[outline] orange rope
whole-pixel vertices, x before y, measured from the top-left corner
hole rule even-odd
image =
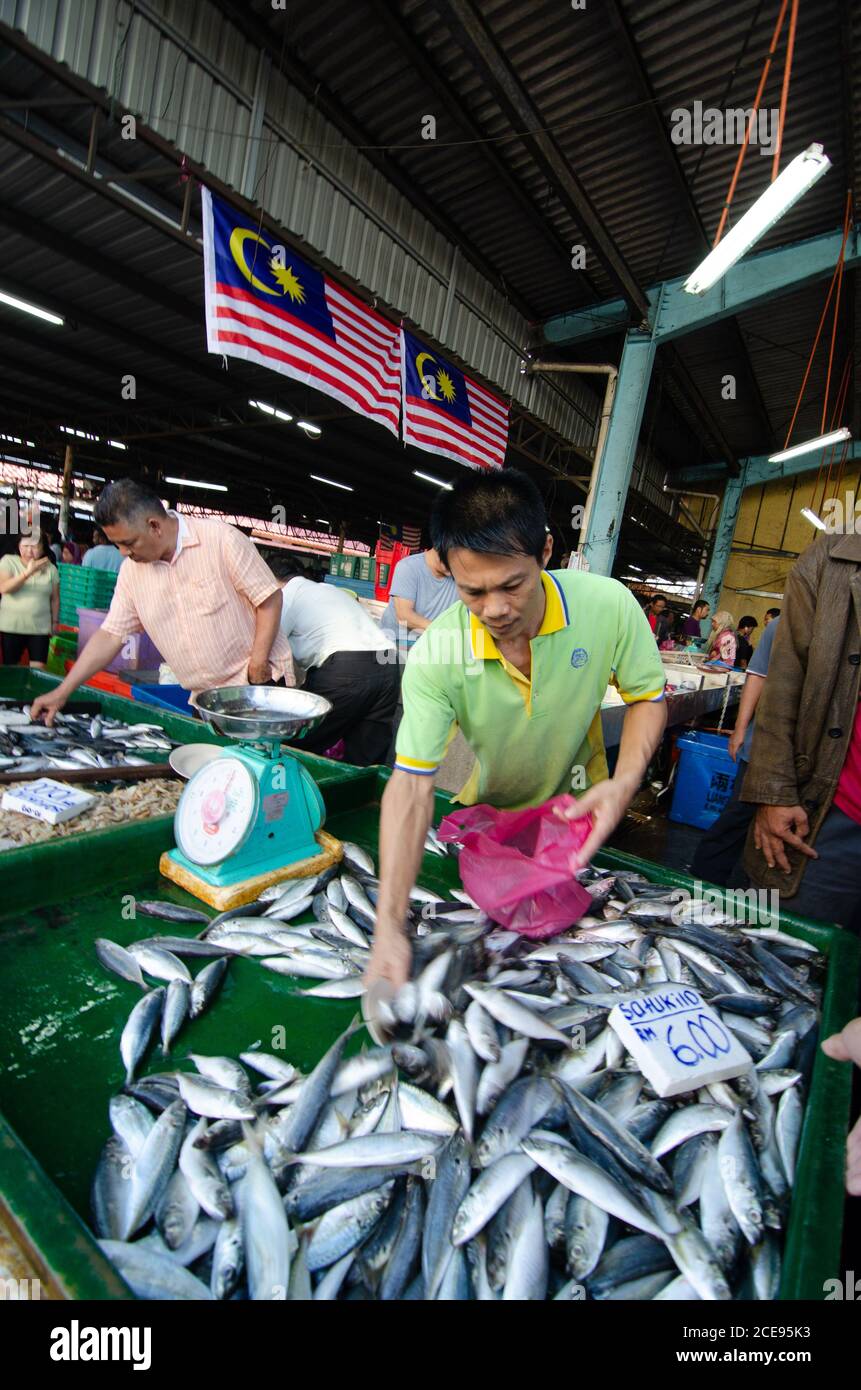
[[[847,356],[828,431],[835,429],[843,412],[848,392],[850,376],[851,354]],[[830,485],[831,468],[839,445],[835,444],[830,447],[828,467],[820,504],[820,511],[824,504]],[[836,478],[834,496],[838,496],[848,454],[848,442],[844,440],[839,463],[839,471]],[[821,463],[813,493],[815,499],[824,462],[824,457]]]
[[[839,317],[845,260],[845,247],[852,218],[852,193],[850,188],[847,192],[844,220],[844,239],[838,266],[837,292],[836,293],[829,354],[822,416],[821,433],[825,432],[831,377],[837,327]]]
[[[786,55],[779,111],[778,133],[772,168],[772,182],[777,178],[788,100],[788,95],[792,65],[799,4],[799,0],[793,0],[789,26]]]
[[[813,363],[814,357],[825,322],[833,293],[838,279],[840,268],[844,259],[849,230],[848,218],[844,224],[844,234],[840,254],[830,283],[828,292],[811,351],[783,448],[788,448],[789,443]]]
[[[751,117],[748,123],[743,143],[738,156],[714,241],[713,247],[717,246],[723,233],[749,142],[751,128],[756,119],[773,57],[778,43],[787,7],[788,0],[783,0],[775,27],[755,98]],[[794,6],[797,7],[798,0],[793,0]],[[781,138],[780,122],[778,140]]]

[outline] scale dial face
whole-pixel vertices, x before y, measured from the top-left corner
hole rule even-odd
[[[202,866],[215,866],[242,848],[255,823],[259,800],[258,782],[246,764],[238,759],[224,756],[205,765],[189,781],[183,793],[176,811],[174,829],[178,847],[187,859]]]

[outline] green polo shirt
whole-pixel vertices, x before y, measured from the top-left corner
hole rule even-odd
[[[531,645],[531,680],[504,658],[487,629],[459,602],[430,624],[412,650],[403,674],[403,718],[397,735],[395,767],[417,775],[434,776],[458,727],[477,756],[474,771],[455,799],[466,805],[482,802],[509,810],[537,804],[571,789],[575,768],[583,767],[587,787],[609,776],[599,713],[608,683],[616,684],[625,703],[663,700],[664,670],[648,621],[633,595],[618,581],[579,570],[542,572],[546,601],[544,620]]]

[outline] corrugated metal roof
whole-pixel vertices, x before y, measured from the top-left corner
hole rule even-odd
[[[264,0],[138,0],[133,16],[119,0],[53,0],[37,6],[0,0],[0,18],[23,25],[35,42],[110,91],[229,184],[240,189],[255,161],[247,142],[263,35],[271,67],[254,194],[282,225],[583,448],[593,441],[598,398],[574,378],[558,386],[518,372],[533,322],[619,293],[619,278],[598,258],[600,236],[587,237],[563,178],[549,177],[526,128],[506,103],[504,82],[517,82],[603,225],[609,246],[639,288],[687,271],[700,259],[715,230],[737,152],[735,145],[675,145],[670,138],[674,110],[699,102],[724,109],[749,107],[780,0],[605,0],[576,11],[555,0],[484,0],[474,7],[507,69],[500,82],[462,38],[455,0],[322,0],[284,12]],[[781,440],[824,292],[824,284],[690,336],[660,354],[642,439],[670,464],[692,462],[727,447],[737,454],[765,451]],[[823,143],[835,167],[759,244],[763,249],[832,229],[842,221],[845,192],[861,157],[854,131],[861,95],[857,13],[841,0],[817,0],[800,8],[783,162],[815,139]],[[166,274],[113,209],[101,208],[104,244],[157,281]],[[767,182],[771,163],[754,148],[747,157],[732,210],[737,217]],[[66,226],[85,243],[100,222],[83,203],[73,203]],[[798,430],[821,411],[823,378],[817,363]],[[32,203],[12,173],[15,196],[37,217],[56,218],[56,205]],[[782,49],[765,90],[764,107],[776,105],[782,70]],[[81,279],[93,308],[106,307],[104,286]],[[586,243],[586,273],[571,269],[571,247]],[[737,377],[737,398],[726,402],[719,389],[726,373]],[[614,359],[618,337],[596,345],[591,356]],[[146,310],[129,306],[130,321],[152,331]],[[422,140],[422,118],[436,118],[436,140]],[[457,291],[446,321],[447,288],[453,265]],[[661,463],[649,462],[649,486],[657,489]],[[845,358],[848,328],[841,327],[837,356]]]

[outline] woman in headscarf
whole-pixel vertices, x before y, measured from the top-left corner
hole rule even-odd
[[[68,564],[74,564],[76,565],[81,563],[81,550],[79,545],[70,539],[63,542],[62,551],[62,562]]]
[[[719,660],[733,667],[736,659],[737,649],[737,641],[734,616],[726,610],[720,610],[711,617],[712,637],[709,647],[707,659],[712,661]]]

